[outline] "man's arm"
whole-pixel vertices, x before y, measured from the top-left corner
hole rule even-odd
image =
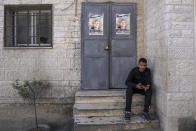
[[[150,86],[151,86],[152,82],[151,73],[150,69],[148,69],[147,80],[147,85]]]
[[[147,85],[145,86],[143,86],[143,87],[145,91],[149,89],[151,87],[152,81],[150,68],[147,73],[147,76],[146,81]]]
[[[129,74],[125,83],[128,87],[135,87],[136,89],[136,84],[134,83],[133,82],[134,70],[131,70],[129,73]]]

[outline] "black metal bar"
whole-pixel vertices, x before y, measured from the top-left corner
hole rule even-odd
[[[30,47],[31,41],[32,39],[33,41],[32,42],[38,45],[33,45],[33,47],[41,47],[39,46],[53,47],[52,40],[52,16],[52,5],[48,4],[46,5],[30,5],[32,6],[26,5],[6,5],[4,9],[4,45],[5,47],[12,46],[10,47],[19,46]],[[41,20],[42,10],[46,10],[49,11],[50,9],[50,14],[46,13],[46,18],[43,19],[50,23],[50,24],[43,28],[50,29],[50,31],[46,33],[51,33],[49,34],[45,34],[49,37],[48,40],[49,46],[48,44],[44,45],[41,45],[40,40],[41,22]],[[20,22],[19,16],[24,16],[24,20],[25,18],[27,21],[27,25],[22,25],[23,29],[23,30],[27,30],[27,37],[24,37],[26,45],[18,45],[24,43],[18,43],[17,40],[17,35],[18,35],[17,31],[19,24],[18,22]],[[40,12],[38,13],[36,13],[30,14],[30,10],[35,10]],[[12,18],[11,25],[8,24],[8,17]],[[23,14],[19,14],[21,13],[17,11],[22,11],[22,10],[26,12]],[[12,16],[10,15],[9,15],[8,11],[11,11]],[[31,34],[31,28],[33,31],[32,37]],[[32,22],[31,19],[29,18],[33,18]],[[9,30],[10,28],[10,32],[8,32]]]
[[[16,9],[15,14],[15,18],[14,23],[15,21],[14,26],[14,31],[15,29],[14,33],[16,34],[14,36],[15,40],[14,38],[15,44],[14,46],[18,46],[17,39],[17,29],[18,15],[18,11]],[[15,23],[16,23],[16,24],[15,25]]]
[[[29,40],[29,36],[27,39],[29,42],[27,42],[27,46],[29,46],[29,43],[31,41],[31,36],[29,32],[29,28],[30,30],[29,26],[30,22],[29,20],[30,16],[29,18],[30,14],[29,16],[29,10],[27,10],[27,32],[28,34],[26,35],[30,35],[30,41]]]
[[[53,9],[51,4],[50,10],[51,8],[50,17],[51,21],[50,26],[50,41],[51,45],[50,45],[53,49],[53,37],[52,36],[53,32],[52,28],[53,30],[53,25],[52,20],[53,22],[53,16],[52,18],[53,14],[52,16]]]
[[[76,0],[75,5],[75,18],[77,15],[77,10],[78,4],[78,0]]]
[[[41,26],[40,27],[41,21],[40,23],[41,19],[40,21],[41,17],[41,9],[39,9],[39,24],[37,25],[38,27],[39,32],[38,30],[39,35],[38,33],[39,36],[38,37],[39,43],[38,41],[40,47],[40,34],[41,28],[40,30]]]

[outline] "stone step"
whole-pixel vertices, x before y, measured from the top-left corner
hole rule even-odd
[[[81,117],[81,116],[96,117],[112,116],[117,116],[121,117],[124,116],[124,109],[118,110],[114,109],[110,110],[112,109],[108,110],[78,110],[74,109],[74,118]],[[132,113],[136,115],[138,114],[142,114],[143,112],[143,107],[142,109],[140,105],[139,107],[132,108]],[[149,112],[153,114],[154,113],[154,109],[152,107]]]
[[[89,117],[96,116],[123,116],[124,114],[125,107],[125,103],[106,103],[102,104],[75,104],[74,107],[74,117],[83,116],[91,116]],[[143,110],[143,105],[135,105],[130,109],[132,109],[132,113],[135,114],[142,114]],[[150,113],[154,113],[154,107],[152,104],[150,111]]]
[[[125,96],[78,96],[76,97],[75,98],[75,103],[104,103],[108,102],[106,103],[119,102],[125,102]],[[132,98],[132,102],[133,104],[136,103],[142,103],[140,102],[144,103],[144,100],[145,96],[140,94],[134,94]]]
[[[74,130],[77,131],[114,131],[120,131],[141,130],[146,129],[144,130],[151,129],[155,129],[159,128],[159,120],[155,117],[153,118],[155,119],[150,122],[146,121],[141,115],[135,115],[137,116],[132,116],[130,121],[125,121],[123,117],[93,117],[89,118],[85,117],[76,118],[74,122]]]
[[[121,96],[115,97],[117,96],[113,96],[107,97],[109,96],[103,97],[105,96],[101,97],[96,97],[88,96],[85,96],[81,97],[75,97],[75,103],[98,103],[113,102],[125,102],[125,96]]]
[[[78,103],[74,104],[74,108],[79,109],[91,110],[98,109],[96,110],[101,109],[121,109],[125,108],[125,102],[113,102],[109,103],[110,102],[106,103]],[[137,102],[139,103],[133,102],[132,104],[132,108],[136,106],[140,106],[143,107],[144,105],[144,101],[140,102]]]
[[[84,96],[125,96],[125,88],[124,90],[120,89],[122,90],[80,90],[76,92],[75,97],[78,97],[81,96],[79,97]]]

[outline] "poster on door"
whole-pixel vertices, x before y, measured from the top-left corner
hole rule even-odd
[[[116,34],[127,34],[125,35],[130,34],[130,14],[116,14]]]
[[[104,14],[99,15],[97,14],[89,14],[89,35],[103,35],[103,22]]]

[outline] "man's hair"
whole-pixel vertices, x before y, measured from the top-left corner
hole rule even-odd
[[[139,64],[140,62],[147,63],[147,59],[145,58],[140,58],[139,60]]]

